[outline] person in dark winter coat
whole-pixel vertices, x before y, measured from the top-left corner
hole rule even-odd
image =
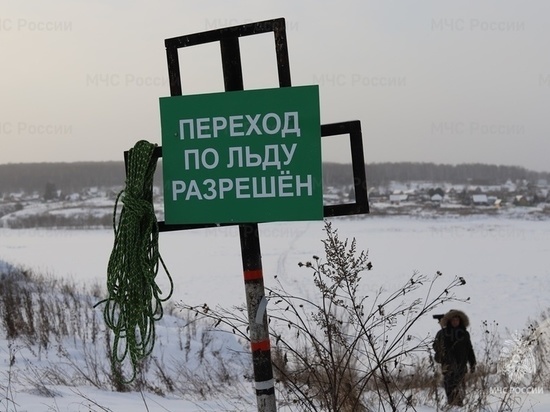
[[[467,370],[467,366],[469,363],[471,373],[475,371],[476,361],[475,355],[472,346],[469,333],[466,329],[469,325],[469,320],[465,313],[458,310],[449,310],[440,320],[441,329],[437,333],[433,344],[433,348],[435,353],[435,361],[441,364],[443,376],[443,383],[449,405],[462,406],[464,397],[464,381]]]

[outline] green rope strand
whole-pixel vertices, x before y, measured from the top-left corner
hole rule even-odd
[[[114,246],[108,263],[107,277],[108,298],[97,304],[105,303],[104,316],[106,324],[114,333],[112,356],[113,365],[121,366],[129,355],[133,373],[131,378],[124,383],[129,383],[134,380],[141,361],[153,351],[155,337],[155,322],[161,319],[163,315],[162,303],[171,297],[173,290],[173,282],[158,249],[158,237],[159,231],[152,201],[152,191],[156,160],[153,156],[153,150],[157,145],[141,140],[128,152],[126,188],[117,195],[113,214]],[[168,296],[162,298],[162,291],[155,282],[160,262],[171,284]],[[116,221],[118,201],[123,203],[117,226]]]

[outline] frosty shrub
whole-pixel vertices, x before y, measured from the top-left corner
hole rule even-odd
[[[375,410],[405,410],[416,402],[414,397],[417,390],[411,377],[418,356],[426,354],[432,342],[426,337],[414,337],[413,327],[417,321],[442,304],[460,300],[453,291],[465,283],[464,278],[456,277],[443,287],[435,287],[445,277],[439,272],[431,277],[415,273],[395,290],[386,292],[382,289],[367,296],[361,281],[373,267],[366,252],[357,250],[356,240],[341,240],[330,222],[325,222],[324,259],[314,256],[310,262],[298,263],[301,268],[310,271],[314,288],[310,289],[311,296],[298,296],[288,291],[280,280],[276,278],[276,288],[266,288],[269,305],[269,325],[272,344],[272,361],[277,383],[278,398],[281,405],[292,405],[292,410],[345,412]],[[206,305],[194,307],[182,304],[184,308],[210,318],[218,325],[229,327],[235,332],[247,338],[248,319],[245,308],[225,309],[212,309]]]

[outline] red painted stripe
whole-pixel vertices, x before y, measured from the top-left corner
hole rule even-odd
[[[270,341],[271,340],[267,339],[265,340],[264,340],[256,342],[251,342],[251,348],[252,352],[259,351],[269,351],[270,349]]]
[[[252,280],[256,280],[263,279],[263,272],[260,268],[259,270],[248,270],[244,271],[244,279],[245,281]]]

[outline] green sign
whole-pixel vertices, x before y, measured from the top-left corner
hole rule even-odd
[[[318,220],[323,219],[320,119],[318,86],[293,87],[160,98],[165,219],[167,224],[201,223],[251,223],[277,221]]]

